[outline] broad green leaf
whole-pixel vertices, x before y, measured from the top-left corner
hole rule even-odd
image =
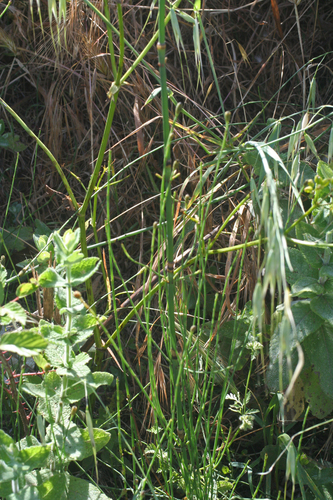
[[[99,258],[95,257],[90,257],[83,259],[80,263],[74,264],[71,268],[71,286],[77,286],[84,282],[94,274],[97,270],[100,264]]]
[[[310,305],[311,302],[309,300],[300,301],[293,304],[291,308],[295,323],[297,335],[297,339],[301,344],[306,337],[319,329],[323,323],[323,320],[311,310]]]
[[[66,247],[68,254],[71,254],[77,247],[80,241],[80,228],[77,228],[74,232],[70,229],[66,230],[62,237],[63,242]]]
[[[102,385],[109,385],[113,382],[114,376],[111,374],[107,372],[94,372],[93,375],[93,382],[89,385],[95,389]]]
[[[333,398],[333,365],[332,361],[333,357],[333,328],[326,322],[319,330],[305,339],[302,345],[304,352],[307,357],[311,362],[314,371],[318,374],[320,386],[329,398]]]
[[[33,234],[33,237],[35,245],[38,251],[40,251],[44,249],[46,252],[47,248],[48,240],[48,236],[44,235],[39,235]]]
[[[326,179],[332,179],[333,177],[333,170],[328,164],[323,161],[319,160],[317,166],[317,174],[325,180]]]
[[[37,487],[41,500],[68,500],[75,497],[69,497],[68,493],[70,478],[69,474],[63,473],[54,473],[49,479],[45,481]]]
[[[34,280],[27,283],[23,283],[20,285],[18,287],[16,291],[16,295],[21,298],[30,295],[36,291],[39,287],[38,283]]]
[[[9,500],[41,500],[41,498],[39,495],[38,489],[34,486],[24,486],[23,488],[18,491],[20,492],[13,493],[7,496],[6,499]]]
[[[39,284],[42,288],[46,288],[63,287],[67,285],[67,281],[63,278],[56,272],[54,268],[48,268],[39,276],[38,280]]]
[[[65,328],[60,325],[56,325],[53,323],[49,323],[41,319],[40,324],[40,331],[43,336],[51,343],[61,346],[63,346],[71,344],[70,338],[70,334],[76,333],[76,329],[73,329],[69,335]]]
[[[68,379],[68,385],[67,390],[65,393],[65,397],[68,402],[73,403],[77,402],[85,397],[85,386],[81,379]],[[107,372],[94,372],[86,384],[88,396],[89,395],[94,392],[99,387],[102,385],[109,385],[112,383],[114,376]]]
[[[57,308],[60,310],[66,307],[67,305],[67,289],[65,288],[57,288],[55,292],[55,300]],[[74,297],[73,292],[72,293],[71,299],[72,307],[76,308],[77,313],[81,313],[86,310],[85,309],[84,304],[78,299]]]
[[[68,265],[72,265],[79,262],[84,258],[84,254],[78,250],[77,250],[73,252],[66,258],[65,264]]]
[[[27,146],[20,142],[19,140],[19,136],[15,134],[12,132],[8,132],[0,136],[0,148],[10,149],[11,150],[15,152],[20,152],[25,150]]]
[[[37,262],[42,265],[47,265],[50,259],[51,253],[47,251],[43,251],[38,255],[37,260]]]
[[[295,323],[297,339],[292,337],[291,338],[289,349],[292,350],[296,347],[296,340],[301,343],[310,335],[314,332],[318,331],[325,321],[311,310],[309,300],[295,302],[291,307]],[[279,359],[280,353],[280,323],[275,330],[271,339],[270,346],[270,362],[273,363]]]
[[[322,248],[316,248],[316,243],[322,242],[318,240],[314,240],[311,236],[312,235],[304,234],[301,239],[307,242],[312,242],[312,245],[306,245],[298,244],[298,247],[309,265],[312,268],[319,270],[323,264],[323,254],[324,252]],[[297,233],[297,227],[296,230]]]
[[[79,228],[74,231],[68,229],[61,238],[58,232],[53,233],[53,239],[58,263],[64,262],[69,255],[76,249],[79,243],[80,239],[80,230]]]
[[[90,360],[89,354],[83,352],[76,355],[73,354],[74,358],[70,359],[69,363],[69,367],[61,366],[56,370],[59,375],[67,375],[68,377],[81,379],[89,377],[91,381],[91,371],[87,364]]]
[[[9,302],[0,308],[0,324],[1,322],[1,317],[6,316],[12,321],[17,322],[25,326],[26,322],[26,314],[24,310],[20,304],[16,302]]]
[[[52,233],[52,232],[47,225],[38,219],[35,219],[35,222],[36,230],[34,234],[38,237],[42,235],[46,235],[48,238]]]
[[[13,467],[14,464],[8,465],[1,458],[0,460],[0,482],[5,482],[14,480],[19,476],[20,472],[19,468],[17,467]]]
[[[257,150],[255,149],[250,149],[246,151],[245,151],[243,155],[243,159],[244,163],[245,163],[252,166],[256,175],[259,176],[263,168],[262,162],[259,154]]]
[[[109,442],[111,434],[102,429],[93,429],[94,440],[97,452],[105,446]],[[80,429],[81,435],[84,442],[84,449],[81,456],[80,460],[89,456],[93,455],[93,450],[91,444],[90,437],[88,429]]]
[[[293,296],[304,298],[312,298],[317,296],[323,294],[325,290],[323,285],[319,284],[317,279],[305,276],[296,281],[292,286],[291,291]]]
[[[290,260],[292,265],[293,271],[286,267],[286,277],[289,284],[293,285],[296,281],[305,276],[318,280],[318,271],[310,267],[303,254],[300,250],[294,248],[290,248],[289,251]]]
[[[49,362],[47,361],[43,355],[39,354],[34,356],[33,357],[33,358],[36,364],[41,370],[45,370],[49,365]]]
[[[38,408],[39,413],[50,423],[54,423],[57,417],[59,408],[59,403],[61,399],[61,395],[62,385],[61,378],[54,372],[49,371],[44,377],[43,385],[48,395],[47,398],[40,398]],[[62,413],[62,417],[64,422],[68,422],[70,419],[71,408],[66,400],[63,404]]]
[[[311,300],[310,305],[312,311],[319,316],[324,320],[328,321],[333,326],[333,305],[332,296],[325,294],[314,298]]]
[[[71,307],[67,307],[65,306],[60,308],[59,310],[59,314],[62,315],[67,313],[73,315],[77,315],[81,314],[86,310],[83,303],[79,302],[81,303],[75,305]]]
[[[12,486],[12,481],[1,481],[1,478],[0,480],[0,497],[5,499],[8,500],[12,494],[13,489]],[[19,490],[20,491],[26,488],[37,485],[37,481],[34,481],[34,484],[31,484],[27,478],[34,473],[27,473],[27,474],[19,476],[16,480]],[[35,495],[34,500],[39,500],[38,490]]]
[[[72,422],[66,425],[61,425],[57,424],[53,425],[52,431],[51,438],[55,440],[60,451],[60,452],[65,454],[65,458],[69,458],[72,460],[81,460],[81,457],[84,450],[85,444],[81,434],[80,430],[77,425]]]
[[[14,250],[18,252],[24,249],[27,244],[24,242],[31,240],[33,233],[32,228],[25,226],[14,228],[12,227],[8,228],[8,232],[2,231],[0,229],[0,233],[2,236],[4,241],[4,245],[5,245],[8,251]],[[2,247],[1,240],[0,241],[0,253],[2,252],[1,247]]]
[[[325,295],[327,296],[331,296],[332,298],[333,292],[333,279],[328,279],[324,284]]]
[[[18,442],[16,444],[17,449],[19,450],[23,450],[23,449],[35,446],[41,446],[41,445],[37,438],[33,435],[27,435],[27,436],[23,438]]]
[[[18,458],[25,466],[29,466],[30,470],[38,468],[46,467],[48,458],[50,454],[51,450],[51,445],[44,446],[42,445],[36,445],[38,446],[33,446],[22,449],[19,451]]]
[[[329,398],[325,392],[322,389],[319,382],[319,377],[318,373],[314,371],[312,367],[309,367],[302,371],[301,377],[304,385],[305,399],[309,404],[312,414],[319,419],[323,419],[327,417],[333,410],[333,398]]]
[[[33,396],[37,397],[41,397],[45,398],[46,397],[46,393],[44,383],[36,384],[35,384],[27,382],[22,384],[22,390]],[[51,388],[48,392],[48,396],[50,396],[50,397],[55,395],[55,391]]]
[[[87,481],[70,475],[70,483],[69,488],[68,499],[106,500],[110,499],[103,493],[98,488]]]
[[[89,379],[91,376],[91,371],[89,367],[83,364],[74,364],[69,368],[63,366],[58,368],[57,368],[56,372],[61,376],[67,375],[66,376],[68,377],[76,379],[76,378],[85,379]]]
[[[12,437],[7,434],[1,429],[0,430],[0,446],[8,447],[9,446],[15,445],[15,442]]]
[[[333,266],[331,265],[324,265],[320,268],[319,272],[319,276],[323,278],[333,278]]]
[[[27,330],[28,331],[17,332],[13,332],[5,334],[0,338],[0,349],[7,351],[14,352],[21,356],[32,356],[38,354],[38,352],[45,349],[48,344],[48,341],[38,334]]]
[[[54,367],[60,366],[63,364],[65,348],[65,344],[62,346],[58,344],[50,342],[49,343],[44,353],[44,356],[47,361]]]
[[[74,336],[72,341],[76,343],[83,341],[92,334],[93,329],[98,323],[97,319],[92,314],[84,314],[77,315],[73,317],[72,324],[73,328],[76,328],[77,332]]]
[[[297,238],[302,239],[302,234],[307,234],[311,235],[316,239],[320,240],[321,239],[325,239],[324,234],[319,231],[317,227],[313,224],[302,221],[297,224],[296,229]]]

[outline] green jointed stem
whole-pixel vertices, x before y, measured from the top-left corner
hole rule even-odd
[[[167,293],[168,315],[168,332],[170,363],[170,375],[171,381],[174,391],[174,399],[177,409],[177,424],[178,430],[182,435],[184,427],[181,394],[179,388],[180,367],[177,352],[177,343],[175,325],[175,320],[174,299],[175,295],[173,253],[174,253],[173,236],[173,200],[171,194],[172,170],[171,151],[172,130],[170,134],[167,83],[165,61],[166,46],[165,41],[165,0],[159,0],[159,40],[157,46],[159,62],[160,79],[163,128],[164,152],[163,163],[163,174],[161,190],[161,219],[165,218],[167,235],[166,245],[167,251]],[[180,110],[176,109],[176,117]],[[165,216],[163,209],[165,206]]]
[[[173,206],[171,194],[171,184],[172,168],[170,154],[170,133],[167,86],[165,59],[166,48],[165,41],[165,26],[164,22],[165,14],[165,0],[159,0],[159,19],[158,30],[159,40],[157,44],[161,89],[162,118],[163,122],[164,155],[163,162],[163,175],[161,191],[161,217],[166,219],[167,227],[167,248],[168,280],[167,289],[169,336],[172,350],[176,350],[176,342],[174,316],[174,293],[173,270]],[[163,207],[165,207],[165,215],[163,212]]]

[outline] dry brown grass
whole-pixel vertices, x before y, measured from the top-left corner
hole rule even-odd
[[[113,78],[107,51],[105,27],[81,0],[69,4],[65,43],[62,35],[61,48],[55,50],[47,18],[46,1],[42,6],[43,32],[36,11],[32,20],[28,2],[14,1],[0,22],[1,54],[1,95],[42,139],[68,173],[73,172],[86,185],[92,169],[92,160],[96,157],[102,134],[108,102],[106,93]],[[278,4],[282,25],[281,29],[284,39],[280,38],[269,1],[242,2],[205,2],[202,18],[225,108],[233,110],[233,122],[250,122],[268,101],[272,100],[265,110],[265,117],[278,117],[302,110],[301,67],[311,59],[332,49],[332,31],[333,21],[328,2],[304,1],[298,6],[303,45],[301,50],[294,8],[290,1]],[[116,170],[161,141],[158,99],[146,107],[142,106],[157,83],[142,65],[132,75],[122,91],[110,140]],[[183,54],[178,53],[171,26],[167,27],[168,43],[168,79],[177,99],[184,101],[186,109],[199,119],[218,125],[213,117],[221,112],[212,72],[202,42],[203,78],[202,85],[198,85],[192,35],[192,26],[181,19],[180,23],[186,54],[187,66]],[[31,190],[30,180],[35,167],[34,192],[29,201],[42,219],[49,218],[53,211],[40,208],[46,200],[45,184],[56,190],[60,187],[58,178],[45,157],[35,152],[35,145],[26,140],[29,147],[19,160],[20,185],[15,192]],[[149,5],[139,1],[136,5],[123,4],[125,37],[140,52],[152,35],[156,20],[155,12],[149,17]],[[140,201],[140,192],[146,187],[151,190],[150,182],[146,180],[145,165],[159,171],[158,159],[152,155],[132,169],[131,179],[121,184],[122,196],[120,211],[128,207],[128,192],[133,200],[132,179],[138,184],[136,201]],[[318,73],[317,105],[330,103],[332,94],[331,56],[327,56]],[[197,165],[197,148],[190,142],[183,141],[179,149],[182,162],[187,173]],[[13,161],[12,154],[1,150],[2,168],[10,168]],[[157,55],[153,49],[145,59],[157,71]],[[134,56],[126,49],[125,70],[131,65]],[[191,14],[191,3],[183,3],[182,8]],[[81,187],[73,177],[72,183],[76,193]],[[102,10],[102,1],[98,0],[94,4]],[[243,127],[235,124],[234,133]],[[313,74],[315,65],[305,77]],[[141,126],[140,133],[132,133]],[[117,25],[117,18],[110,19]]]

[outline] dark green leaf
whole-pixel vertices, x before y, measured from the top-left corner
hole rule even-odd
[[[25,150],[27,146],[26,146],[22,143],[19,140],[19,136],[15,134],[12,132],[8,132],[0,136],[0,148],[9,149],[15,152],[20,152]]]
[[[302,346],[306,355],[311,361],[313,367],[313,371],[317,374],[321,388],[325,392],[328,397],[333,399],[333,365],[332,361],[333,357],[333,332],[332,327],[325,323],[319,330],[308,337],[304,342]]]
[[[331,295],[326,295],[326,294],[321,296],[313,298],[310,303],[311,310],[323,319],[327,321],[333,326],[333,303]]]
[[[296,327],[297,339],[301,344],[306,337],[319,329],[323,323],[323,319],[313,312],[310,307],[310,300],[302,300],[304,301],[299,301],[293,304],[291,308],[293,315]],[[296,345],[293,343],[293,347]]]
[[[106,500],[110,499],[95,486],[87,481],[70,475],[70,481],[68,497],[69,499]]]
[[[322,419],[327,417],[333,410],[333,398],[329,398],[325,392],[322,389],[319,382],[319,376],[318,372],[315,372],[311,366],[302,371],[301,377],[304,384],[305,399],[309,403],[312,414],[316,417]]]
[[[318,280],[318,271],[310,267],[303,254],[300,250],[291,247],[288,251],[293,270],[291,272],[287,265],[286,268],[286,276],[287,280],[290,285],[294,284],[296,281],[305,276]]]

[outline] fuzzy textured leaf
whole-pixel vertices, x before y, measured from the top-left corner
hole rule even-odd
[[[61,287],[66,286],[67,283],[65,279],[60,276],[53,268],[47,268],[39,277],[38,281],[40,286],[43,288],[48,288]]]
[[[26,314],[24,310],[21,305],[16,302],[9,302],[0,308],[0,318],[2,317],[6,316],[12,321],[17,322],[25,326],[26,322]],[[1,319],[0,319],[0,323],[1,323]]]
[[[28,330],[27,331],[17,332],[11,332],[3,335],[0,339],[0,349],[7,351],[14,352],[21,356],[32,356],[38,354],[42,350],[46,348],[48,344],[47,340],[37,333],[33,333]]]
[[[94,274],[97,270],[100,264],[99,258],[95,257],[90,257],[83,259],[80,263],[74,264],[71,268],[71,286],[77,286],[84,282]]]

